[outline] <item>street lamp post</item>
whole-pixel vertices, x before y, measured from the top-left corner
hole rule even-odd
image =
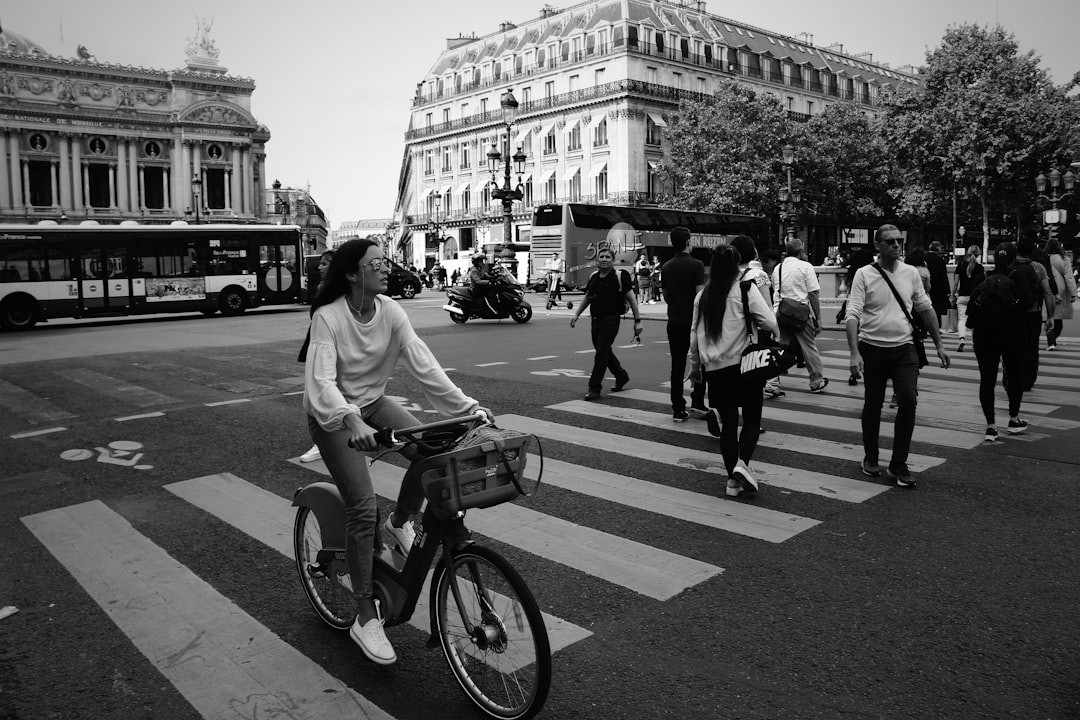
[[[802,200],[800,191],[792,188],[792,168],[795,156],[795,148],[789,144],[782,148],[782,159],[786,173],[786,187],[779,190],[778,197],[779,201],[783,207],[782,219],[787,231],[785,236],[788,240],[794,237],[795,206]]]
[[[191,181],[191,190],[194,202],[195,218],[195,224],[200,224],[200,212],[201,200],[203,181],[199,175],[194,175]]]
[[[436,261],[441,257],[441,236],[440,215],[442,198],[442,194],[437,190],[433,196],[434,220],[429,220],[429,233],[433,236],[436,250]],[[425,246],[425,264],[427,250]]]
[[[1055,239],[1057,234],[1057,226],[1066,222],[1065,211],[1058,209],[1058,203],[1072,194],[1076,179],[1075,175],[1070,169],[1063,175],[1054,167],[1048,177],[1041,172],[1035,179],[1038,197],[1051,203],[1052,209],[1044,212],[1043,221],[1048,227],[1048,239]],[[1049,184],[1050,195],[1045,194]],[[1060,187],[1061,193],[1057,194]]]
[[[516,258],[512,246],[513,202],[523,199],[521,177],[524,172],[524,164],[527,158],[521,145],[515,154],[510,155],[511,131],[519,104],[509,88],[501,97],[500,103],[503,113],[503,122],[506,127],[506,136],[505,155],[501,153],[496,143],[492,143],[491,148],[487,154],[489,170],[496,188],[492,195],[494,199],[501,200],[503,214],[503,244],[499,256],[504,265],[508,266],[510,273],[516,277]],[[511,186],[511,160],[515,163],[515,169],[518,176],[518,183],[516,187]],[[496,175],[501,163],[503,167],[503,186],[499,187]]]

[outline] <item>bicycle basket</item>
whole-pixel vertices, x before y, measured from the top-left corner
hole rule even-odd
[[[429,502],[437,513],[445,515],[472,508],[485,508],[511,500],[519,495],[531,495],[539,485],[539,475],[534,481],[525,477],[526,460],[534,441],[539,448],[539,440],[533,436],[489,426],[480,426],[469,431],[455,445],[453,450],[422,461],[417,469],[420,474],[420,481]]]

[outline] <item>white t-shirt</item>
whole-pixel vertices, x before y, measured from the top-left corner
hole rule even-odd
[[[882,347],[896,347],[913,342],[911,325],[882,275],[873,265],[867,265],[856,271],[848,297],[847,317],[859,320],[858,340],[872,345]],[[888,274],[910,315],[932,309],[933,305],[924,288],[922,280],[916,268],[898,261],[894,271]]]
[[[779,306],[781,298],[789,298],[808,305],[810,293],[820,291],[820,286],[813,265],[796,257],[785,257],[773,271],[772,282],[774,288],[773,305],[774,313]]]

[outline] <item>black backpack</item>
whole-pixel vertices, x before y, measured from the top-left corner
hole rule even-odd
[[[1022,290],[1011,274],[991,273],[973,290],[968,304],[966,326],[971,328],[1000,325],[1001,323],[1018,316],[1030,303],[1024,304],[1021,297]]]

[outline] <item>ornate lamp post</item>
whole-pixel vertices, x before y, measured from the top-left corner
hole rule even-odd
[[[203,181],[199,175],[194,175],[191,181],[191,189],[195,213],[195,224],[200,224],[200,212],[201,200]]]
[[[1048,228],[1048,240],[1056,239],[1059,225],[1065,223],[1067,219],[1065,210],[1058,210],[1058,203],[1072,194],[1076,179],[1075,175],[1070,169],[1063,175],[1055,168],[1050,171],[1049,177],[1040,172],[1035,179],[1038,197],[1051,203],[1053,209],[1043,212],[1043,222]],[[1045,194],[1049,183],[1050,195]],[[1058,194],[1059,187],[1063,192]]]
[[[783,207],[782,221],[786,227],[786,233],[785,238],[789,239],[794,237],[795,206],[801,202],[801,194],[799,190],[792,187],[792,168],[795,156],[795,148],[789,144],[782,148],[782,159],[786,173],[786,187],[779,190],[778,197],[779,201]]]
[[[492,176],[492,182],[497,187],[492,194],[493,199],[501,201],[503,213],[503,245],[498,257],[516,278],[516,259],[512,246],[512,212],[513,202],[523,199],[521,177],[524,172],[524,164],[527,158],[521,145],[513,156],[510,155],[511,129],[515,119],[519,104],[509,88],[501,97],[500,103],[503,113],[503,122],[506,127],[506,136],[505,157],[494,142],[487,154],[488,166]],[[511,160],[513,160],[518,178],[517,187],[511,187]],[[503,186],[499,187],[496,175],[501,163],[503,167]]]
[[[437,189],[433,197],[434,219],[429,221],[428,231],[433,237],[435,243],[436,253],[436,259],[441,258],[442,243],[440,219],[441,205],[443,197]],[[427,249],[425,246],[425,263]]]

